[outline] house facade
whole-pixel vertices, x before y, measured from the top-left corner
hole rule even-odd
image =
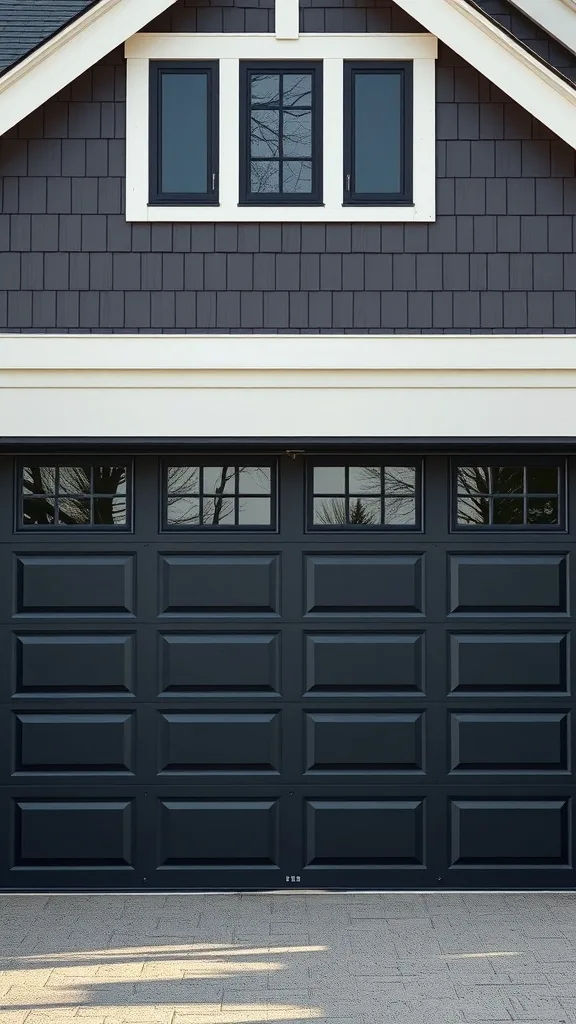
[[[576,517],[576,4],[567,0],[53,0],[0,1],[0,767],[0,889],[574,888],[573,625]]]

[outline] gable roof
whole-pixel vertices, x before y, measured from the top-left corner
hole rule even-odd
[[[82,13],[97,0],[0,0],[0,72],[4,71],[22,59]]]
[[[10,0],[0,0],[0,13],[25,7],[30,11],[44,7],[60,17],[74,7],[77,12],[48,38],[10,66],[0,76],[0,135],[10,128],[170,7],[176,0]],[[490,15],[487,0],[393,0],[397,5],[433,35],[437,37],[576,150],[576,87],[560,70],[549,65],[523,41],[519,41]],[[576,4],[569,0],[559,0],[568,10],[576,26]],[[512,0],[519,6],[529,0]],[[540,0],[549,4],[556,0]]]

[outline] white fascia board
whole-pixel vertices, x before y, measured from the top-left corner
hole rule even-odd
[[[572,0],[511,0],[515,7],[554,38],[562,45],[576,54],[576,6]]]
[[[72,334],[43,336],[19,334],[0,336],[0,371],[46,372],[95,371],[107,373],[111,383],[116,372],[224,371],[238,373],[256,371],[293,371],[298,373],[314,371],[405,371],[409,373],[493,372],[576,371],[576,346],[574,336],[548,336],[442,335],[380,337],[361,335],[331,336],[234,335],[76,335]]]
[[[430,33],[302,33],[297,40],[279,39],[269,33],[151,33],[139,32],[125,42],[125,54],[127,58],[158,60],[214,60],[230,58],[252,60],[290,59],[315,60],[328,58],[382,60],[390,59],[407,60],[419,58],[437,59],[438,40]]]
[[[91,67],[112,50],[172,5],[176,0],[100,0],[100,3],[75,20],[0,78],[0,136],[7,131]]]
[[[464,0],[393,0],[406,12],[442,41],[563,140],[576,149],[576,90],[555,74]]]

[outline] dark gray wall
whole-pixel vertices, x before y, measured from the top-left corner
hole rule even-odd
[[[9,133],[0,143],[0,172],[3,176],[0,221],[0,331],[135,331],[454,332],[576,332],[576,258],[574,246],[576,188],[574,152],[445,47],[441,47],[438,65],[438,219],[432,225],[126,224],[123,213],[125,78],[122,51],[116,51]],[[168,17],[171,26],[183,28],[191,11],[198,28],[202,8],[189,8],[181,1]],[[352,15],[385,17],[387,4],[380,8],[353,8]],[[267,8],[242,8],[245,18],[249,10],[270,14]],[[222,6],[222,24],[234,8]]]

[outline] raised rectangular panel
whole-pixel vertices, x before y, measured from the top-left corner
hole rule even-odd
[[[502,694],[538,693],[551,694],[569,692],[568,655],[569,637],[565,634],[455,634],[450,635],[450,690],[457,694],[479,693]]]
[[[306,773],[311,774],[337,773],[368,774],[418,772],[424,772],[424,743],[423,714],[419,712],[364,713],[360,714],[346,712],[320,713],[315,712],[306,714]]]
[[[571,866],[570,840],[570,799],[523,799],[479,799],[456,799],[451,802],[451,866],[519,868],[550,865]]]
[[[423,801],[416,799],[378,799],[338,800],[310,799],[306,803],[305,830],[306,866],[360,867],[375,866],[424,866],[424,814]]]
[[[559,614],[567,612],[567,556],[562,554],[536,555],[523,554],[519,555],[450,555],[450,612],[469,614]]]
[[[279,556],[275,554],[269,555],[195,555],[161,555],[161,614],[170,614],[202,616],[227,615],[271,615],[279,613]]]
[[[278,807],[276,799],[237,799],[169,799],[159,802],[160,868],[179,867],[210,867],[214,868],[262,866],[278,867]]]
[[[306,691],[313,695],[349,695],[353,696],[401,693],[422,693],[424,686],[423,635],[381,634],[376,635],[328,634],[307,634],[306,639]]]
[[[160,637],[161,651],[161,690],[166,693],[221,694],[230,692],[239,694],[248,693],[274,694],[280,692],[280,636],[276,634],[251,635],[247,634],[165,634]]]
[[[15,825],[14,833],[15,839],[12,861],[14,867],[83,869],[106,868],[113,866],[129,868],[133,866],[133,805],[130,799],[87,799],[83,800],[65,799],[19,799],[14,801]]]
[[[453,712],[450,719],[451,755],[450,770],[454,773],[464,772],[481,773],[499,773],[520,772],[524,773],[565,772],[569,771],[569,712],[554,713],[534,710],[526,712],[493,712],[487,713]]]
[[[338,555],[306,555],[306,614],[376,615],[380,616],[420,614],[423,610],[423,554],[411,555],[362,555],[342,554]]]
[[[135,611],[135,556],[131,554],[42,555],[16,555],[16,614],[33,615],[37,617],[72,616],[133,615]]]
[[[125,693],[132,693],[134,685],[134,653],[135,639],[134,635],[111,634],[107,635],[83,634],[70,634],[15,635],[16,654],[13,693],[29,695],[57,695]]]
[[[15,730],[14,759],[13,766],[15,774],[53,775],[116,774],[131,774],[134,770],[134,755],[133,748],[135,717],[134,712],[103,713],[45,712],[18,712],[14,714]]]
[[[280,716],[278,712],[267,713],[235,712],[217,713],[159,712],[159,774],[187,775],[223,773],[237,775],[258,773],[267,774],[277,774],[280,770]]]

